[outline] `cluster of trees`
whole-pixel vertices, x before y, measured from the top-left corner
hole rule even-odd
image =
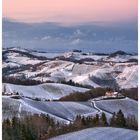
[[[132,58],[127,61],[128,62],[137,62],[138,64],[138,59]]]
[[[12,67],[4,67],[6,68],[2,68],[2,74],[5,75],[11,73],[11,71],[16,71],[17,68],[15,67],[10,68]],[[9,73],[9,71],[10,71],[10,72]]]
[[[84,93],[77,92],[73,93],[70,94],[59,99],[61,101],[86,101],[90,99],[95,98],[102,96],[104,96],[106,91],[106,89],[102,88],[93,88],[95,89],[90,89],[92,90],[87,91]]]
[[[13,117],[12,120],[7,119],[3,121],[2,126],[2,136],[3,140],[42,140],[48,137],[50,129],[55,128],[56,126],[56,124],[53,119],[46,115],[41,114],[40,116],[36,114],[31,116],[27,116],[23,118],[21,118]]]
[[[138,130],[138,123],[135,118],[136,117],[132,116],[125,118],[124,115],[120,109],[116,114],[114,111],[112,118],[110,120],[110,126],[117,127],[122,127],[130,129]]]
[[[69,124],[65,124],[59,123],[55,121],[47,115],[42,115],[44,114],[38,115],[36,114],[31,116],[27,116],[23,118],[19,118],[13,117],[12,120],[7,119],[3,121],[2,127],[3,131],[2,132],[3,136],[3,140],[19,139],[22,140],[41,140],[45,139],[59,135],[83,129],[91,127],[95,127],[102,126],[102,127],[106,126],[119,127],[132,129],[136,130],[138,129],[137,122],[134,118],[125,118],[121,110],[118,112],[113,114],[112,118],[108,122],[105,113],[102,113],[100,117],[97,113],[95,117],[86,117],[78,115],[75,119],[74,121]]]
[[[106,91],[112,91],[113,93],[113,89],[109,88],[94,88],[90,90],[83,93],[79,92],[75,92],[65,96],[59,99],[61,101],[86,101],[90,99],[99,97],[104,96]],[[116,90],[120,93],[125,97],[128,97],[135,100],[138,100],[138,88],[133,88],[129,89],[126,89]],[[121,96],[120,98],[122,98]]]
[[[92,86],[84,85],[78,84],[80,83],[75,83],[75,82],[71,80],[67,81],[63,80],[60,82],[63,84],[65,84],[78,87],[89,88],[89,89],[94,88]]]
[[[121,95],[123,95],[127,97],[131,98],[135,100],[138,100],[138,88],[131,88],[129,89],[123,89],[119,91],[123,94]]]
[[[2,78],[2,82],[5,83],[9,83],[21,85],[36,85],[41,84],[41,81],[34,80],[30,79],[27,79],[23,77],[23,78],[9,77],[3,76]]]
[[[26,64],[28,65],[22,65],[19,67],[11,67],[9,66],[2,69],[2,75],[9,76],[7,75],[18,73],[18,72],[30,69],[30,68],[34,66],[30,64]],[[7,62],[8,62],[8,61],[7,60]],[[10,62],[10,61],[9,60],[9,62]]]

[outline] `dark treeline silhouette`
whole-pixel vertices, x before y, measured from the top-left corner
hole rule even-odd
[[[7,77],[3,76],[2,79],[3,84],[4,83],[8,83],[20,85],[36,85],[41,84],[41,81],[34,80],[30,79],[26,79],[25,77],[21,78],[11,77]]]
[[[2,69],[2,74],[3,76],[7,76],[11,74],[13,74],[26,70],[30,69],[30,68],[34,66],[30,64],[26,64],[28,65],[23,65],[17,68],[18,67],[6,67]]]
[[[131,88],[129,89],[123,89],[119,91],[123,94],[121,95],[123,95],[127,97],[131,98],[135,100],[138,100],[138,88]]]
[[[138,59],[133,58],[131,59],[130,59],[126,62],[134,62],[138,63]]]
[[[116,114],[114,111],[112,118],[110,120],[110,126],[117,127],[128,128],[129,129],[138,130],[138,123],[136,119],[135,120],[135,116],[129,116],[126,118],[125,118],[123,113],[120,109]]]
[[[5,119],[2,124],[2,136],[3,140],[12,140],[10,139],[17,140],[41,140],[48,139],[48,138],[63,134],[70,132],[78,131],[79,130],[88,128],[93,127],[116,127],[127,128],[131,129],[136,130],[138,129],[137,122],[135,119],[136,118],[125,118],[124,115],[120,109],[117,113],[114,113],[112,117],[108,123],[105,113],[102,113],[100,117],[97,113],[94,117],[89,117],[79,116],[81,115],[76,116],[75,120],[69,124],[63,124],[55,121],[47,115],[42,115],[44,114],[38,115],[36,114],[31,116],[27,116],[23,118],[19,118],[13,117],[10,121],[9,119]]]
[[[92,89],[93,87],[92,86],[84,85],[77,83],[73,82],[75,81],[70,80],[68,81],[62,80],[61,83],[64,84],[70,85],[73,86],[87,88]]]
[[[87,91],[84,93],[83,93],[78,92],[72,93],[69,95],[63,97],[58,100],[63,101],[86,101],[90,99],[95,98],[102,96],[104,96],[106,91],[106,89],[104,88],[93,88],[95,89],[90,89],[92,90]]]
[[[59,99],[61,101],[86,101],[90,99],[99,97],[104,96],[106,91],[112,91],[113,93],[113,89],[111,88],[94,88],[90,90],[83,93],[79,92],[75,92],[65,96]],[[128,97],[135,100],[138,100],[138,88],[132,88],[128,89],[122,89],[117,91],[123,95],[122,97],[117,97],[116,99]],[[112,99],[112,97],[109,98],[108,96],[107,100],[110,99]]]

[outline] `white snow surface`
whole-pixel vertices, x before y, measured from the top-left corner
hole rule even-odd
[[[89,89],[78,87],[66,85],[65,84],[51,83],[42,84],[33,86],[27,86],[19,85],[4,83],[3,86],[5,86],[6,92],[11,93],[17,92],[21,95],[28,97],[35,98],[47,99],[51,100],[54,99],[58,99],[62,97],[71,94],[69,93],[80,92],[84,92],[89,90]]]
[[[130,59],[138,59],[137,56],[125,55],[117,55],[117,56],[109,58],[104,59],[107,61],[120,62],[125,62],[129,60]]]
[[[75,132],[70,133],[63,135],[58,136],[50,139],[51,140],[138,140],[138,132],[133,130],[125,129],[121,128],[105,127],[96,127],[94,128],[90,128]]]
[[[125,97],[127,98],[121,99],[114,99],[104,100],[96,101],[96,106],[102,110],[106,112],[106,111],[110,113],[117,112],[121,109],[122,112],[124,113],[125,117],[134,117],[135,115],[135,119],[138,120],[138,102],[132,99]]]
[[[3,68],[8,67],[13,68],[17,68],[21,66],[21,65],[14,62],[6,62],[8,63],[3,63],[2,66]]]
[[[138,66],[136,65],[128,67],[126,67],[124,68],[123,72],[118,75],[116,79],[118,84],[119,84],[120,87],[125,88],[134,88],[138,87]]]
[[[56,53],[42,53],[29,50],[30,53],[35,55],[38,56],[45,56],[49,58],[52,58],[58,56],[63,56],[66,58],[72,58],[72,60],[91,59],[91,58],[95,60],[95,61],[87,63],[86,60],[82,64],[75,62],[66,61],[57,59],[51,60],[46,60],[46,61],[30,58],[26,56],[19,53],[11,52],[7,53],[6,55],[7,59],[3,63],[3,68],[9,67],[14,68],[12,67],[17,67],[17,68],[22,65],[32,64],[30,65],[40,64],[36,66],[35,66],[34,70],[31,68],[24,69],[19,72],[10,75],[8,76],[13,76],[21,77],[25,75],[32,79],[36,80],[45,81],[51,81],[56,82],[73,80],[75,82],[84,85],[88,85],[94,87],[107,86],[101,82],[103,80],[113,80],[117,82],[115,83],[121,87],[119,88],[129,88],[138,87],[138,67],[137,62],[126,62],[130,59],[138,59],[136,55],[119,55],[112,57],[107,56],[109,55],[95,55],[91,53],[86,53],[86,55],[83,55],[83,52],[78,52]],[[27,50],[26,50],[19,48],[12,48],[10,49],[17,50],[23,52],[28,52]],[[98,81],[100,80],[100,82],[96,82]],[[94,75],[94,80],[93,78]],[[96,76],[96,81],[95,79]]]
[[[35,64],[42,62],[41,60],[30,58],[26,56],[19,54],[20,53],[16,53],[12,52],[14,53],[9,53],[6,55],[8,59],[5,61],[7,61],[19,64],[19,65],[23,65],[32,64],[32,65]]]
[[[52,117],[56,120],[60,122],[69,123],[69,122],[74,120],[77,115],[90,116],[95,116],[93,115],[97,114],[97,110],[94,108],[93,108],[91,103],[89,102],[52,102],[46,101],[48,102],[42,101],[35,101],[30,99],[24,98],[18,99],[13,99],[9,97],[4,97],[4,95],[2,99],[3,105],[3,119],[9,117],[7,118],[11,118],[14,116],[21,116],[32,114],[38,113],[36,114],[41,114],[41,113],[50,115]]]
[[[31,54],[38,56],[43,56],[48,58],[52,58],[60,56],[63,56],[63,53],[56,53],[58,52],[55,53],[51,52],[53,53],[49,52],[43,52],[45,53],[36,52],[32,52]]]
[[[118,63],[113,65],[115,66],[107,65],[106,63],[100,66],[101,65],[95,65],[81,64],[65,61],[59,60],[55,60],[53,61],[49,61],[38,67],[36,71],[32,71],[28,70],[20,72],[21,73],[27,75],[29,76],[27,77],[32,77],[32,79],[36,80],[36,79],[41,81],[50,80],[54,81],[55,82],[63,81],[67,81],[71,80],[77,83],[84,85],[89,85],[93,87],[98,87],[103,86],[99,83],[97,83],[92,80],[92,78],[93,76],[101,80],[116,80],[117,84],[122,88],[128,88],[137,87],[138,85],[138,66],[133,64],[125,63]],[[38,77],[40,76],[34,76],[37,74],[45,74],[49,75],[48,77],[46,76]]]

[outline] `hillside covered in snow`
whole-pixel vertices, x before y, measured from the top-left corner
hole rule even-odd
[[[136,131],[131,131],[133,130],[119,128],[105,127],[96,127],[98,128],[94,127],[96,128],[91,128],[82,130],[77,132],[70,133],[52,138],[49,140],[61,140],[63,139],[68,140],[79,139],[80,137],[80,140],[136,140],[138,139],[138,135]]]
[[[95,87],[93,88],[100,87],[109,87],[116,88],[114,87],[123,88],[134,88],[138,87],[138,60],[137,55],[133,54],[128,54],[124,52],[120,51],[110,54],[85,53],[77,50],[65,53],[52,54],[46,53],[35,52],[32,50],[23,49],[19,48],[8,48],[3,50],[3,76],[9,78],[7,77],[12,77],[22,79],[29,79],[39,81],[42,83],[47,82],[57,82],[57,83],[73,81],[74,82],[84,86]]]
[[[52,100],[59,99],[64,96],[68,95],[75,92],[84,92],[89,90],[89,89],[78,87],[72,86],[56,83],[49,83],[37,85],[32,86],[18,85],[12,84],[8,84],[4,83],[3,86],[3,90],[5,87],[5,91],[10,94],[11,93],[17,93],[17,91],[19,95],[27,97],[34,98],[32,99],[38,98],[46,100]]]
[[[99,120],[104,113],[107,121],[105,122],[110,123],[112,115],[122,110],[125,120],[129,118],[134,121],[135,126],[134,127],[136,131],[138,116],[138,102],[136,93],[129,93],[133,91],[137,92],[138,86],[138,58],[136,54],[130,54],[120,51],[108,54],[91,52],[87,53],[77,50],[62,53],[42,52],[12,47],[14,48],[3,48],[2,55],[3,60],[2,65],[3,73],[2,78],[3,82],[2,87],[2,108],[3,120],[8,119],[13,119],[13,117],[22,118],[33,115],[49,115],[55,122],[66,125],[72,124],[78,116],[90,118],[99,117]],[[102,127],[96,127],[94,128],[86,129],[53,138],[50,140],[57,140],[62,139],[71,140],[76,138],[82,140],[89,140],[95,138],[95,140],[103,140],[101,139],[110,140],[137,140],[137,132],[135,131],[120,128]],[[111,97],[105,94],[107,90],[112,89],[112,93]],[[73,100],[66,100],[66,98],[71,98]],[[117,96],[113,95],[117,92]],[[136,98],[131,99],[133,96]]]

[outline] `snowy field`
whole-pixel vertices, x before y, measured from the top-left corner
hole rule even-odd
[[[120,87],[125,88],[131,88],[129,87],[134,88],[138,87],[138,66],[132,66],[130,67],[125,67],[122,73],[118,75],[116,79]]]
[[[11,98],[7,96],[3,96],[2,100],[3,106],[3,118],[7,118],[6,117],[10,118],[13,116],[22,116],[30,114],[35,114],[35,113],[39,114],[43,113],[44,114],[48,114],[55,119],[55,120],[65,122],[63,123],[68,123],[72,121],[73,121],[76,116],[76,115],[91,116],[95,116],[96,114],[100,114],[103,112],[105,112],[108,120],[108,122],[111,117],[113,112],[118,112],[120,108],[122,110],[126,117],[128,116],[133,117],[131,116],[135,116],[136,120],[138,119],[138,112],[137,101],[127,98],[125,99],[105,100],[96,101],[92,102],[68,102],[48,101],[37,101],[26,98],[16,99]]]
[[[36,64],[42,62],[41,60],[30,58],[26,56],[22,55],[18,53],[10,53],[6,56],[7,58],[6,62],[7,60],[7,62],[11,62],[21,65],[34,64]],[[11,64],[12,66],[12,63]]]
[[[3,97],[2,99],[3,111],[3,119],[9,117],[7,118],[11,118],[14,116],[23,117],[21,116],[32,114],[39,114],[43,113],[44,114],[48,114],[56,120],[61,122],[68,123],[71,121],[73,121],[77,115],[89,116],[93,116],[99,112],[94,108],[93,108],[91,103],[89,102],[50,102],[36,101],[25,98],[19,99],[18,100],[7,97]]]
[[[18,117],[22,117],[28,115],[35,114],[35,113],[39,114],[40,112],[34,108],[32,108],[20,100],[15,99],[4,96],[2,98],[2,118],[4,119],[8,118],[10,119],[14,117],[14,116]]]
[[[79,131],[70,133],[63,135],[58,136],[50,139],[51,140],[138,140],[138,132],[133,130],[126,129],[120,128],[104,127],[97,127],[93,128],[86,129]]]
[[[11,51],[7,49],[7,53],[4,54],[5,60],[3,60],[3,68],[17,68],[24,65],[25,66],[29,64],[33,65],[32,66],[31,68],[21,69],[20,72],[16,72],[9,75],[8,76],[22,77],[23,75],[30,79],[42,81],[52,81],[54,82],[67,81],[71,80],[77,83],[94,87],[104,87],[113,86],[109,84],[112,84],[121,88],[134,88],[138,87],[138,66],[137,62],[138,58],[137,55],[122,54],[117,54],[113,56],[107,55],[99,55],[91,53],[76,52],[56,53],[42,53],[35,51],[18,48],[12,48],[10,49],[16,52],[11,52]],[[55,58],[52,60],[39,60],[38,57],[39,56],[51,58]],[[82,60],[82,63],[78,63],[77,60]],[[21,54],[25,52],[30,55],[27,55]],[[37,57],[29,57],[31,54],[35,56]],[[55,57],[59,57],[56,60]],[[60,59],[63,58],[64,60]]]
[[[83,88],[72,86],[62,84],[54,83],[49,83],[43,84],[32,86],[25,86],[21,85],[9,84],[4,83],[3,86],[4,87],[5,85],[5,88],[6,92],[11,93],[13,93],[17,92],[21,95],[28,97],[35,98],[47,99],[51,100],[54,99],[58,99],[62,97],[71,94],[69,93],[80,92],[84,92],[90,89]]]
[[[31,54],[38,56],[44,56],[48,58],[55,58],[53,57],[63,56],[64,53],[56,53],[58,52],[55,53],[51,52],[53,53],[49,52],[43,52],[45,53],[37,52],[31,52]]]
[[[81,92],[83,94],[90,89],[73,86],[62,84],[60,83],[63,81],[67,82],[71,80],[76,83],[86,86],[95,87],[110,87],[129,88],[138,88],[138,71],[137,56],[124,53],[117,53],[114,55],[104,55],[93,53],[76,52],[56,53],[46,53],[30,50],[18,48],[12,48],[3,50],[3,62],[4,74],[5,78],[12,76],[15,78],[21,78],[25,77],[31,80],[38,80],[42,82],[51,81],[55,83],[47,83],[38,85],[30,86],[18,85],[6,83],[3,83],[3,92],[8,93],[15,93],[17,92],[21,95],[25,97],[29,97],[33,99],[39,98],[42,101],[37,101],[24,98],[16,100],[5,96],[3,98],[3,118],[10,117],[10,118],[15,115],[20,117],[29,114],[39,113],[48,114],[60,121],[68,122],[73,120],[75,116],[79,114],[87,116],[90,115],[100,114],[105,111],[107,119],[111,117],[112,113],[119,111],[120,108],[126,116],[131,116],[135,115],[136,119],[138,119],[138,102],[128,98],[123,99],[111,100],[103,100],[91,102],[86,102],[82,103],[76,102],[45,102],[45,100],[55,100],[59,99],[64,96],[68,95],[75,92]],[[52,59],[39,60],[39,56],[51,58]],[[20,71],[14,71],[13,68],[19,68],[20,66]],[[58,57],[57,59],[54,57]],[[133,59],[130,61],[128,60]]]
[[[112,100],[114,99],[104,100],[96,101],[96,106],[102,110],[104,111],[111,112],[109,113],[117,112],[121,109],[125,116],[125,117],[129,116],[132,117],[130,116],[135,116],[135,117],[138,121],[138,102],[129,98],[124,98],[126,99],[116,99]]]

